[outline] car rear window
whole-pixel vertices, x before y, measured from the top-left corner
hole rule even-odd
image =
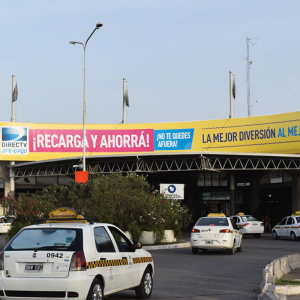
[[[196,225],[197,226],[229,226],[228,219],[226,218],[219,218],[205,217],[207,218],[203,218],[199,219]]]
[[[82,250],[82,229],[51,228],[37,228],[35,229],[25,229],[19,232],[9,244],[5,247],[5,251],[35,250],[54,250],[58,249],[66,251],[77,251]]]
[[[12,216],[7,216],[9,217],[4,216],[0,216],[0,224],[7,223],[12,223],[14,221],[14,217]]]
[[[251,216],[242,216],[241,218],[243,222],[252,221],[257,221],[257,219],[255,217]]]

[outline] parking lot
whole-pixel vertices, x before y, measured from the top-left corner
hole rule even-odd
[[[266,264],[277,258],[281,257],[285,255],[299,252],[300,241],[282,240],[273,240],[270,235],[264,235],[261,239],[256,239],[250,236],[244,237],[243,252],[230,255],[224,251],[210,251],[193,255],[190,248],[160,250],[150,251],[153,257],[155,264],[154,288],[151,299],[202,299],[204,300],[255,299],[260,292],[259,285],[262,279],[262,270]],[[108,299],[114,300],[129,299],[136,299],[134,291],[126,291],[108,297]],[[0,235],[0,246],[5,244],[4,235]]]
[[[260,292],[259,285],[262,279],[262,270],[270,261],[288,254],[299,252],[300,241],[282,240],[273,240],[270,234],[259,239],[254,238],[249,236],[244,238],[244,245],[243,252],[232,255],[225,252],[210,251],[193,255],[190,248],[151,251],[155,264],[154,288],[151,299],[178,299],[229,300],[255,299]],[[109,297],[110,300],[132,299],[136,299],[134,293],[128,291]]]

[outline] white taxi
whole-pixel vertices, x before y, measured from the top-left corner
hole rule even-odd
[[[298,239],[300,236],[300,211],[296,212],[290,216],[288,216],[281,220],[277,225],[273,227],[272,231],[272,235],[273,239],[278,239],[281,237],[290,237],[293,241]]]
[[[49,214],[50,218],[43,224],[32,225],[24,228],[10,241],[1,254],[0,261],[0,299],[34,299],[38,300],[47,299],[62,299],[75,298],[79,300],[99,300],[113,293],[129,289],[134,289],[138,298],[149,298],[152,292],[153,284],[154,264],[150,253],[142,249],[140,243],[132,243],[120,229],[113,225],[104,223],[95,223],[91,220],[80,217],[74,209],[62,208],[53,211]]]
[[[242,249],[242,234],[238,227],[235,223],[232,218],[227,217],[223,214],[217,213],[210,213],[207,217],[203,217],[199,219],[193,228],[191,234],[191,239],[192,253],[197,254],[199,249],[205,252],[209,249],[224,249],[229,250],[229,254],[234,254],[236,250],[241,253]]]
[[[10,230],[12,222],[13,222],[15,217],[13,216],[7,216],[9,217],[4,216],[0,216],[0,234],[5,233],[6,233]]]
[[[264,225],[262,221],[258,221],[256,218],[251,215],[245,215],[245,214],[241,212],[236,215],[232,217],[235,222],[240,229],[243,235],[254,235],[256,239],[257,238],[260,238],[262,233],[264,233]]]

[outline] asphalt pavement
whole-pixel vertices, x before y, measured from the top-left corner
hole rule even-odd
[[[169,299],[178,299],[182,300],[189,299],[214,300],[229,300],[256,299],[260,292],[259,285],[262,279],[262,269],[273,260],[287,255],[299,252],[300,241],[282,240],[273,240],[270,234],[264,234],[261,239],[257,239],[251,236],[244,238],[243,252],[230,255],[225,251],[210,251],[193,255],[189,244],[190,232],[185,232],[180,240],[171,245],[165,245],[155,246],[158,250],[149,249],[153,257],[155,264],[154,289],[151,298],[156,300]],[[109,300],[136,299],[134,291],[125,291],[108,297]],[[4,248],[5,242],[4,235],[0,235],[0,248]],[[299,296],[286,297],[289,300],[300,300]],[[145,246],[142,248],[146,249],[154,246]],[[169,249],[158,249],[158,247],[166,247]],[[181,249],[180,245],[185,245]]]
[[[190,247],[188,248],[164,250],[150,250],[155,263],[154,289],[151,299],[174,299],[179,298],[182,300],[188,299],[219,300],[231,300],[256,299],[260,293],[259,286],[263,278],[262,270],[267,264],[276,259],[289,254],[299,253],[300,241],[292,241],[288,239],[273,240],[270,233],[266,233],[259,240],[251,236],[244,236],[243,252],[230,255],[225,251],[210,251],[193,255]],[[134,299],[131,294],[126,292],[112,296],[111,300]],[[185,243],[189,235],[182,237]],[[295,296],[288,300],[298,300]]]

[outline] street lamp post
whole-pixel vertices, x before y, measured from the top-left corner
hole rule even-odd
[[[85,96],[86,84],[86,47],[89,40],[92,36],[96,30],[103,26],[103,23],[99,23],[101,22],[97,23],[95,28],[88,38],[85,43],[73,41],[68,42],[73,45],[77,44],[81,44],[83,46],[84,52],[84,75],[83,94],[83,167],[83,171],[86,171],[86,159],[85,154],[86,134],[86,129],[85,131],[86,123],[86,94]]]

